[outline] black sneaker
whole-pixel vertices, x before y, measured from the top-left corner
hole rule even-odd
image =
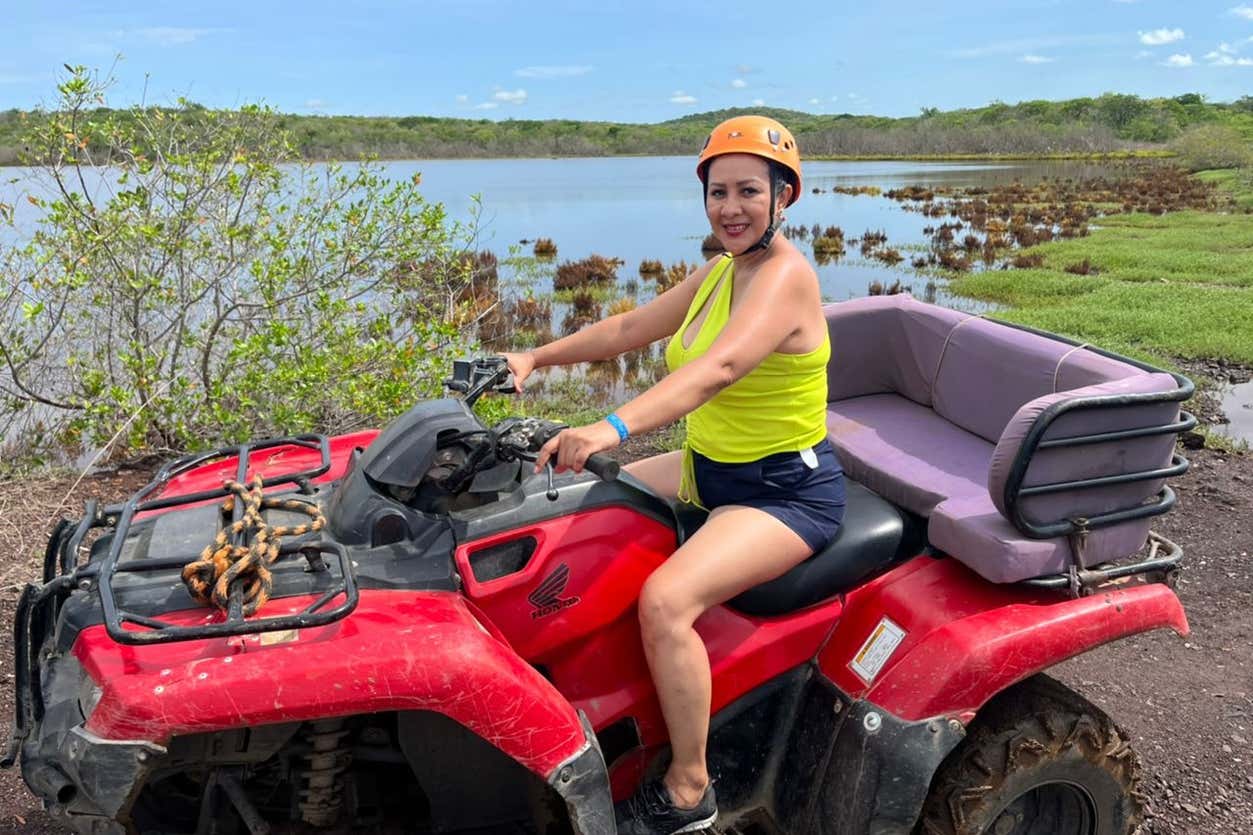
[[[618,835],[676,835],[694,832],[705,829],[713,824],[717,817],[717,806],[712,781],[706,789],[697,806],[691,809],[681,809],[675,806],[662,780],[657,779],[644,782],[633,796],[615,806],[615,812]]]

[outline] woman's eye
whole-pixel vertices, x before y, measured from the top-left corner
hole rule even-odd
[[[743,194],[746,196],[752,196],[758,193],[758,190],[755,188],[750,187],[743,189]]]
[[[720,198],[724,196],[725,192],[720,189],[713,189],[710,193],[711,197]]]

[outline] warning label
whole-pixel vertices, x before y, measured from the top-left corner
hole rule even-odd
[[[870,684],[902,641],[907,633],[888,618],[884,617],[877,624],[850,663],[851,668],[865,683]]]

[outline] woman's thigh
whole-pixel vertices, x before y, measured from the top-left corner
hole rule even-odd
[[[679,450],[650,457],[625,465],[624,469],[633,476],[643,482],[654,492],[666,499],[673,500],[677,497],[680,483],[683,452]]]
[[[674,604],[677,596],[681,601],[677,608],[694,618],[711,607],[734,597],[750,588],[778,577],[811,555],[812,549],[798,534],[766,512],[745,506],[727,505],[714,510],[701,528],[655,571],[648,581],[655,593],[659,591]]]

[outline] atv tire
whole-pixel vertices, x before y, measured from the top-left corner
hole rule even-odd
[[[1124,733],[1101,710],[1055,680],[1039,674],[995,697],[976,717],[965,740],[947,757],[934,778],[917,832],[927,835],[1130,835],[1138,830],[1143,814],[1143,797],[1139,789],[1141,766]]]

